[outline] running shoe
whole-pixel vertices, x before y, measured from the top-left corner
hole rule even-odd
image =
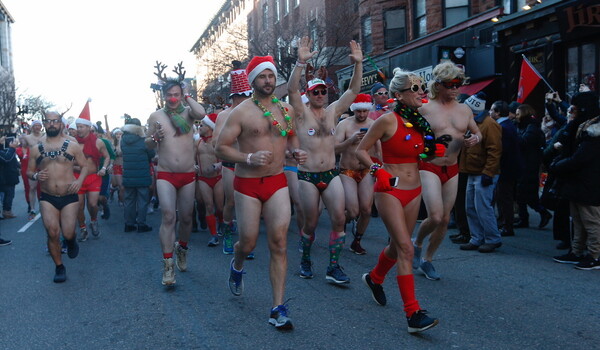
[[[432,263],[426,260],[422,260],[422,261],[419,267],[419,270],[424,273],[425,277],[430,280],[440,280],[441,276],[436,271]]]
[[[164,266],[162,281],[162,285],[169,286],[176,284],[175,275],[174,262],[172,258],[163,259]]]
[[[352,242],[350,246],[350,251],[351,251],[358,255],[362,255],[366,254],[366,250],[361,246],[360,241],[355,238]]]
[[[327,269],[326,276],[326,280],[331,281],[337,284],[342,284],[349,283],[350,281],[349,277],[345,274],[342,267],[338,264],[334,264],[333,266],[328,266]]]
[[[73,259],[77,257],[79,252],[79,246],[76,239],[72,238],[74,239],[68,240],[64,240],[63,243],[65,244],[66,248],[66,252],[69,258]]]
[[[286,304],[283,304],[271,309],[269,323],[270,324],[276,327],[276,329],[283,330],[289,330],[293,329],[293,325],[291,320],[288,316],[288,308]]]
[[[368,286],[371,291],[372,297],[375,302],[379,305],[381,306],[385,306],[387,302],[387,300],[381,284],[374,283],[371,279],[369,273],[366,273],[362,275],[362,279],[364,283]]]
[[[421,332],[433,327],[439,323],[439,319],[430,318],[427,314],[427,310],[418,310],[409,317],[407,317],[408,327],[408,333],[414,333]]]
[[[223,246],[222,250],[224,255],[230,255],[234,253],[232,234],[231,227],[230,225],[225,224],[222,231],[223,233]]]
[[[313,278],[312,263],[312,261],[307,259],[303,259],[301,260],[300,269],[300,277],[305,279],[309,279]]]
[[[6,246],[11,244],[13,242],[10,240],[5,240],[1,238],[0,239],[0,246]]]
[[[179,242],[175,242],[174,247],[174,248],[176,255],[176,264],[179,271],[183,272],[187,270],[187,257],[188,249],[186,246],[185,248],[180,245]]]
[[[95,221],[91,221],[90,223],[90,227],[92,235],[96,238],[98,238],[100,235],[100,231],[98,226],[98,222],[97,220]]]
[[[55,274],[54,279],[53,278],[54,283],[60,283],[65,282],[67,278],[66,273],[66,268],[61,264],[62,265],[56,266],[55,270]]]
[[[215,236],[211,236],[210,240],[208,242],[208,247],[214,247],[218,245],[219,244],[219,240],[217,235],[213,235]]]
[[[86,227],[81,227],[80,230],[80,237],[78,239],[79,242],[83,242],[87,241],[88,237],[88,232]]]
[[[244,288],[243,276],[246,272],[242,269],[242,271],[238,271],[233,267],[234,259],[232,259],[230,265],[230,275],[228,281],[228,283],[231,293],[236,296],[240,296],[243,292]]]

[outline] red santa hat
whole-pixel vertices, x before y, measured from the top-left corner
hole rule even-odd
[[[232,70],[230,73],[231,82],[231,86],[230,97],[234,95],[239,95],[250,96],[252,92],[252,88],[249,83],[248,78],[246,71],[242,69]]]
[[[80,114],[78,119],[76,119],[76,124],[81,124],[89,126],[93,125],[90,119],[90,115],[89,102],[91,102],[91,99],[88,99],[81,113]]]
[[[202,119],[202,123],[207,126],[214,130],[216,122],[217,116],[217,114],[216,113],[212,113],[207,115]]]
[[[360,110],[372,110],[373,108],[372,100],[370,95],[368,94],[358,94],[353,103],[351,104],[350,109],[351,111]]]
[[[271,70],[277,76],[277,70],[275,66],[273,58],[270,56],[254,56],[246,68],[246,72],[248,76],[248,82],[251,84],[258,75],[263,71],[267,69]]]

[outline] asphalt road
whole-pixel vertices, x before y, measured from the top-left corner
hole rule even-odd
[[[520,229],[515,237],[505,238],[503,246],[494,254],[461,251],[446,238],[433,264],[442,276],[441,281],[429,281],[418,271],[415,276],[417,297],[422,307],[441,320],[438,326],[419,335],[408,335],[401,299],[392,270],[384,284],[389,303],[384,308],[375,304],[359,277],[374,266],[379,252],[388,240],[381,219],[373,219],[363,241],[368,255],[357,256],[346,249],[339,260],[352,281],[348,286],[334,286],[325,281],[329,225],[326,210],[322,215],[313,252],[315,278],[307,281],[298,277],[300,254],[297,249],[297,229],[292,224],[288,237],[288,272],[287,295],[295,328],[292,332],[279,332],[267,323],[271,297],[268,275],[268,252],[263,233],[256,250],[256,260],[246,262],[245,289],[243,297],[233,297],[227,286],[229,256],[222,255],[221,247],[207,248],[208,232],[193,233],[191,241],[187,273],[177,273],[177,286],[170,289],[161,286],[162,258],[157,233],[160,222],[159,212],[148,216],[154,231],[146,233],[123,233],[123,211],[114,203],[110,220],[101,222],[102,237],[82,243],[79,257],[73,260],[64,257],[69,281],[62,284],[53,284],[54,265],[45,250],[45,233],[40,219],[23,232],[18,232],[27,222],[22,190],[19,184],[13,210],[19,218],[0,221],[2,237],[13,241],[13,245],[0,247],[0,349],[398,349],[594,349],[600,344],[600,302],[598,297],[600,271],[579,271],[551,260],[552,256],[565,252],[556,250],[550,229]],[[538,215],[532,214],[532,225],[537,226]]]

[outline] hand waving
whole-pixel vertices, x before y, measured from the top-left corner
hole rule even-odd
[[[311,51],[312,43],[313,45],[312,40],[310,40],[308,36],[304,36],[300,41],[300,44],[298,48],[298,61],[302,63],[305,63],[310,59],[316,54],[319,52],[317,51]]]
[[[362,62],[364,57],[363,56],[362,50],[360,44],[353,40],[349,43],[351,52],[349,56],[354,63]]]

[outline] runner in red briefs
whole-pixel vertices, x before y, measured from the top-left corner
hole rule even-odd
[[[282,173],[276,175],[258,178],[244,178],[236,176],[234,179],[234,190],[247,196],[258,199],[263,203],[267,202],[275,192],[282,188],[287,187],[287,180],[284,174]]]
[[[447,166],[443,165],[441,166],[430,163],[432,162],[427,162],[421,161],[419,164],[419,171],[426,171],[431,172],[438,176],[442,185],[443,185],[451,179],[458,175],[459,168],[458,163],[451,165]]]
[[[194,172],[178,173],[168,172],[162,171],[158,171],[157,176],[157,180],[164,180],[168,182],[177,190],[178,190],[189,184],[194,182],[196,176]]]

